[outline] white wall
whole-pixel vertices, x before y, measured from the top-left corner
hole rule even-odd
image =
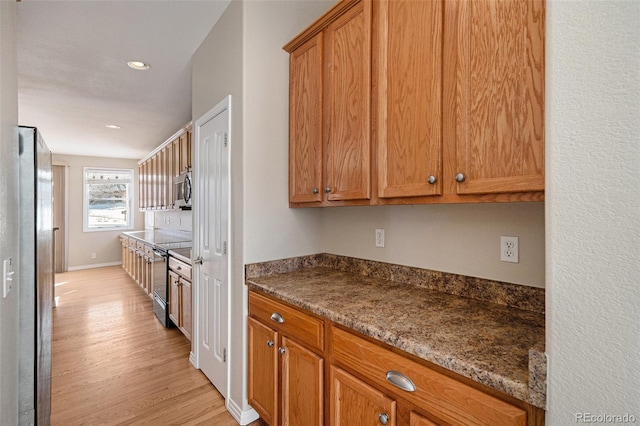
[[[18,205],[18,145],[17,66],[15,32],[16,13],[15,2],[8,0],[1,0],[0,5],[0,211],[0,262],[11,256],[17,274],[19,259],[18,233],[20,212],[14,207]],[[14,290],[4,299],[0,291],[0,425],[18,425],[18,295],[20,284],[20,276],[14,278]]]
[[[53,153],[53,164],[69,166],[68,222],[69,226],[68,233],[69,238],[68,245],[68,266],[70,270],[89,267],[96,267],[108,264],[116,264],[121,262],[121,245],[118,237],[122,231],[83,232],[83,167],[125,168],[134,170],[134,230],[144,229],[144,215],[139,211],[138,198],[138,166],[136,160],[99,157],[64,155]],[[91,259],[90,253],[96,253],[96,259]],[[47,135],[42,135],[45,141]]]
[[[322,252],[321,238],[322,209],[288,209],[288,166],[289,54],[281,48],[333,5],[334,1],[323,1],[249,1],[245,2],[245,104],[244,171],[245,189],[244,193],[245,211],[245,263],[250,263]]]
[[[547,349],[549,364],[547,425],[574,425],[577,413],[620,415],[632,414],[640,424],[640,62],[640,1],[559,1],[548,2],[547,25],[547,168],[546,209],[547,223]]]
[[[321,251],[321,219],[319,211],[300,213],[289,210],[287,206],[288,106],[288,55],[280,48],[328,8],[333,2],[246,1],[234,0],[192,58],[193,114],[194,122],[229,94],[232,95],[231,163],[232,171],[231,229],[233,234],[230,251],[232,265],[231,278],[231,329],[229,402],[234,410],[247,410],[246,387],[246,289],[243,275],[245,263],[317,252]]]
[[[243,411],[248,409],[244,384],[244,355],[245,350],[244,307],[245,303],[243,277],[243,192],[242,160],[243,144],[243,89],[242,85],[243,55],[243,18],[242,3],[238,0],[233,0],[195,53],[192,58],[192,119],[194,123],[202,116],[227,96],[232,95],[232,116],[230,146],[231,152],[231,213],[230,218],[231,240],[229,244],[229,253],[231,265],[230,276],[230,295],[232,302],[229,311],[231,322],[231,343],[228,349],[229,359],[230,380],[227,404],[232,406],[234,415],[238,416]],[[197,141],[193,140],[194,148]]]
[[[354,207],[325,209],[323,220],[323,251],[331,253],[411,266],[544,288],[544,203],[518,203],[492,204],[453,204],[443,205]],[[519,237],[519,264],[500,262],[500,235]],[[376,248],[374,236],[376,227],[385,229],[385,248]]]

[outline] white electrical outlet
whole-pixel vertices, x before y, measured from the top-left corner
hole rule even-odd
[[[375,232],[375,246],[383,248],[384,246],[385,237],[385,233],[384,229],[376,229]]]
[[[3,279],[2,277],[3,283],[3,298],[6,298],[11,291],[13,287],[13,277],[15,273],[13,269],[12,258],[8,258],[3,261]]]
[[[504,262],[519,263],[519,256],[518,237],[510,236],[500,236],[500,260]]]
[[[96,259],[97,255],[96,253],[91,253],[91,259]]]
[[[170,224],[170,217],[165,217],[164,220],[165,224],[168,225]]]

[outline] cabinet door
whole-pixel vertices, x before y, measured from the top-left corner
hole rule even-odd
[[[180,160],[181,156],[180,143],[180,139],[178,138],[173,140],[171,144],[172,154],[172,173],[174,177],[179,176],[181,171],[181,165]]]
[[[378,197],[383,198],[437,195],[442,194],[442,93],[443,1],[382,0],[377,4],[378,10],[376,49],[376,115],[378,171]]]
[[[152,168],[152,161],[153,160],[149,159],[144,163],[145,167],[145,190],[144,194],[145,200],[145,208],[148,209],[152,208],[153,204],[152,194],[153,190],[152,181],[153,183]]]
[[[323,42],[322,34],[318,34],[290,54],[290,81],[289,166],[289,199],[291,203],[306,202],[320,202],[322,198],[322,129],[323,57]]]
[[[190,132],[185,132],[179,137],[180,153],[180,159],[179,163],[180,167],[180,173],[184,172],[191,168],[191,143]]]
[[[325,163],[326,172],[324,182],[326,200],[357,200],[370,198],[370,168],[371,158],[370,117],[371,39],[371,1],[361,1],[334,22],[325,30],[326,44],[326,64],[327,80],[324,128],[326,152]]]
[[[464,175],[464,181],[457,183],[457,193],[464,194],[534,191],[544,191],[544,18],[545,14],[544,1],[538,0],[466,0],[447,2],[448,7],[457,8],[456,73],[455,113],[456,125],[456,173]]]
[[[419,414],[414,411],[411,411],[409,415],[409,426],[438,426],[438,424],[433,422],[425,417]]]
[[[165,182],[167,194],[167,208],[173,209],[175,205],[173,190],[174,168],[174,155],[173,144],[169,143],[166,147],[167,158],[166,159]]]
[[[162,149],[156,154],[158,157],[158,170],[157,174],[158,184],[158,192],[159,202],[157,207],[162,209],[166,208],[167,204],[166,181],[165,183],[166,171],[166,150]]]
[[[284,350],[281,361],[282,371],[282,383],[281,387],[282,397],[282,425],[300,425],[311,426],[315,425],[322,426],[324,417],[323,390],[323,359],[319,356],[291,340],[283,336],[281,346]]]
[[[180,310],[179,306],[180,302],[179,294],[180,290],[180,279],[178,275],[172,271],[168,271],[169,281],[169,293],[168,297],[169,311],[169,317],[177,327],[181,327],[180,318]]]
[[[330,379],[331,385],[330,407],[331,417],[330,425],[339,426],[376,426],[382,424],[392,426],[396,425],[396,402],[381,392],[342,370],[332,366]]]
[[[248,402],[260,415],[267,424],[276,426],[278,423],[278,354],[277,349],[278,334],[270,328],[249,317],[248,322]]]
[[[138,167],[138,205],[141,210],[146,208],[146,185],[145,181],[146,177],[145,163],[141,163]]]
[[[180,278],[180,312],[181,324],[180,328],[184,335],[191,341],[192,327],[192,285],[190,281]]]

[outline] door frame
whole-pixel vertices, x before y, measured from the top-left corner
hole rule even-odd
[[[190,357],[191,364],[196,368],[200,369],[200,356],[199,343],[201,339],[200,316],[200,304],[202,297],[199,269],[199,265],[194,262],[194,272],[192,310],[193,314],[192,329],[192,341]],[[202,127],[216,116],[226,109],[228,113],[228,124],[227,142],[230,146],[233,140],[232,131],[232,96],[228,95],[214,107],[195,121],[192,145],[194,160],[200,158],[200,146],[199,142]],[[200,236],[198,230],[202,220],[199,209],[200,185],[201,177],[197,161],[192,161],[193,167],[193,184],[192,189],[193,193],[192,206],[194,231],[193,236],[193,259],[200,257]],[[229,286],[227,293],[227,304],[231,307],[231,260],[234,256],[230,229],[233,229],[234,218],[231,214],[231,180],[229,177],[227,192],[227,212],[228,216],[227,231],[227,286]],[[231,334],[230,319],[231,310],[229,309],[227,316],[227,360],[231,357],[230,338]],[[229,171],[230,177],[232,168],[231,157],[231,149],[228,149]],[[229,395],[229,364],[227,361],[227,385],[226,394]]]

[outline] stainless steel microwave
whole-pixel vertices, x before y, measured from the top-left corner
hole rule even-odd
[[[179,208],[186,209],[191,208],[192,194],[192,183],[191,172],[186,172],[181,174],[174,179],[174,194],[175,206]]]

